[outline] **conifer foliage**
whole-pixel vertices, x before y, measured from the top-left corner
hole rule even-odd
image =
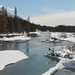
[[[26,31],[27,33],[31,32],[36,31],[36,29],[40,30],[41,31],[47,31],[48,30],[54,32],[75,32],[75,26],[71,26],[59,25],[55,27],[52,27],[44,25],[42,26],[38,24],[39,25],[32,23],[30,23],[29,18],[30,20],[30,16],[29,15],[28,20],[25,20],[21,18],[18,16],[17,15],[17,9],[15,6],[14,17],[10,16],[8,16],[6,8],[4,8],[4,5],[0,10],[0,33],[14,33],[12,32],[20,33]]]
[[[14,17],[10,16],[8,16],[6,8],[3,7],[5,6],[3,6],[0,11],[0,33],[14,33],[12,32],[20,33],[26,31],[28,33],[30,31],[36,31],[37,27],[36,28],[36,24],[31,23],[27,20],[25,20],[21,18],[18,16],[17,15],[17,8],[15,7],[14,13]]]

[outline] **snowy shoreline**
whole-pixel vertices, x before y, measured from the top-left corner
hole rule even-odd
[[[13,34],[8,34],[8,38],[7,36],[6,38],[7,34],[0,34],[1,37],[2,35],[2,38],[0,38],[0,41],[26,41],[31,39],[29,36],[28,38],[25,32],[23,36],[22,33],[11,33]],[[11,37],[10,38],[10,36],[11,36]]]
[[[19,40],[23,41],[30,40],[30,37],[18,36],[15,37],[7,38],[8,37],[0,38],[1,41],[21,41]]]
[[[51,32],[51,37],[54,37],[58,39],[58,40],[70,42],[75,42],[75,33],[71,33],[63,32]]]
[[[14,63],[15,63],[24,59],[28,58],[28,56],[27,56],[23,53],[17,50],[8,50],[4,51],[0,51],[0,71],[4,69],[6,65],[8,65]]]
[[[65,59],[61,59],[58,64],[55,64],[57,65],[51,68],[46,72],[41,75],[52,75],[56,72],[61,69],[63,69],[75,72],[75,64],[74,66],[75,63],[74,64],[71,62],[75,62],[75,60],[74,61],[70,60],[65,61],[67,60]]]
[[[55,72],[58,71],[59,69],[66,69],[67,70],[73,71],[74,68],[74,71],[75,71],[75,44],[73,45],[72,46],[70,45],[70,46],[67,46],[62,49],[61,50],[56,52],[57,53],[60,54],[60,57],[59,57],[60,61],[58,62],[58,64],[56,64],[57,65],[51,68],[49,70],[41,75],[51,75],[54,74]],[[69,57],[67,57],[68,54],[72,55],[73,56],[73,58],[69,58]],[[66,56],[66,57],[65,57]]]

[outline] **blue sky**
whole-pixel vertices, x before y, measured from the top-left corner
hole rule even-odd
[[[52,26],[50,25],[54,26],[53,25],[55,26],[59,24],[75,25],[74,19],[75,21],[75,15],[74,17],[75,13],[75,0],[0,0],[0,5],[4,5],[7,9],[7,7],[13,9],[16,7],[18,12],[18,15],[26,19],[28,15],[29,16],[31,17],[31,22],[37,23],[38,24]]]

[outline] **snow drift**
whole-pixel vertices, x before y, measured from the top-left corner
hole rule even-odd
[[[23,53],[17,50],[13,50],[9,51],[11,50],[8,50],[4,51],[0,51],[0,70],[3,70],[6,65],[13,63],[15,63],[24,59],[28,58],[28,56],[27,56]]]

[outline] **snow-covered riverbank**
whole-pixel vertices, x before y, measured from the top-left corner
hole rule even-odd
[[[60,40],[64,41],[75,42],[75,34],[74,33],[70,33],[64,32],[65,33],[61,32],[51,32],[51,37],[54,37]]]
[[[7,37],[0,38],[1,41],[20,41],[18,40],[24,41],[32,39],[30,37],[20,36],[16,36],[14,37],[7,38]]]
[[[31,39],[31,38],[27,36],[25,32],[23,33],[25,34],[20,33],[16,33],[8,34],[9,35],[5,34],[0,34],[1,38],[0,36],[0,41],[26,41]]]
[[[5,51],[0,51],[0,70],[3,70],[6,65],[13,63],[15,63],[24,59],[28,58],[28,56],[27,56],[23,53],[17,50],[7,50]]]
[[[56,66],[51,68],[46,72],[43,74],[41,75],[51,75],[57,71],[57,70],[62,69],[75,69],[75,45],[71,45],[73,46],[68,46],[59,51],[55,52],[58,53],[60,56],[60,60],[58,64],[56,64]],[[73,58],[69,58],[72,56],[73,56]]]
[[[54,74],[57,70],[62,69],[66,69],[70,70],[71,69],[75,69],[75,59],[71,60],[67,59],[61,59],[59,63],[57,64],[55,64],[57,65],[51,68],[46,72],[43,74],[41,75],[50,75]]]
[[[64,67],[61,62],[63,61],[61,61],[57,64],[55,64],[57,65],[51,68],[46,72],[43,74],[41,75],[50,75],[54,74],[57,70],[62,69]]]

